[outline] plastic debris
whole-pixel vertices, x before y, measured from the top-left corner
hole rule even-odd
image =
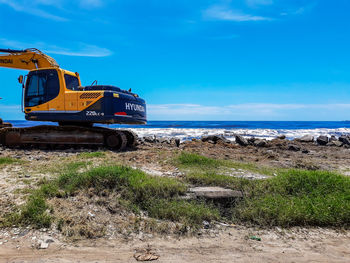
[[[150,247],[145,248],[147,249],[143,249],[138,251],[134,254],[134,258],[138,261],[153,261],[159,259],[160,256],[154,252],[152,252]]]
[[[256,236],[250,236],[249,239],[259,241],[261,241],[261,238]]]

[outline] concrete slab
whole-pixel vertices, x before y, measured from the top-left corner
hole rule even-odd
[[[210,199],[214,199],[233,198],[239,198],[243,197],[242,193],[239,191],[237,191],[220,187],[195,187],[189,189],[189,194],[193,195],[198,198],[199,197]]]

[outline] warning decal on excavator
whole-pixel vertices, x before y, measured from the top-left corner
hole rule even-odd
[[[104,116],[104,113],[102,112],[90,111],[86,111],[86,116]]]
[[[13,60],[11,59],[0,59],[0,63],[7,64],[13,64]]]

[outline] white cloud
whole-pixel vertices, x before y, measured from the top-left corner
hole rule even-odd
[[[241,22],[254,21],[263,21],[272,20],[271,18],[262,16],[257,16],[249,14],[247,14],[237,10],[229,8],[226,6],[219,5],[215,5],[210,7],[203,12],[204,17],[208,19],[220,20],[231,21]]]
[[[241,0],[237,1],[229,0],[222,0],[219,4],[215,4],[210,6],[202,12],[203,18],[210,20],[243,22],[254,21],[271,21],[281,18],[281,16],[294,15],[302,15],[315,6],[317,2],[316,0],[308,0],[294,1],[290,0],[286,1],[266,0]]]
[[[60,16],[54,15],[41,9],[37,7],[37,5],[42,4],[50,5],[56,2],[52,1],[46,1],[42,0],[38,1],[30,1],[22,0],[18,1],[14,0],[0,0],[0,4],[4,4],[10,7],[16,11],[21,12],[40,17],[56,21],[68,21],[68,19]]]
[[[74,42],[68,44],[73,48],[67,48],[41,42],[23,42],[11,40],[0,38],[0,42],[1,46],[4,46],[9,48],[16,49],[37,48],[45,53],[63,55],[73,56],[92,57],[104,57],[112,55],[113,53],[112,51],[106,48],[100,47],[93,45],[79,42],[79,43]]]
[[[83,43],[79,43],[79,47],[76,49],[70,49],[54,46],[47,46],[46,51],[48,53],[63,55],[73,56],[94,57],[104,57],[109,56],[113,54],[109,49],[100,47],[93,45]]]
[[[21,12],[40,17],[56,21],[69,21],[69,19],[61,16],[55,15],[50,12],[43,10],[48,7],[54,8],[57,10],[65,11],[69,11],[73,10],[78,7],[89,9],[97,8],[101,7],[105,4],[106,0],[46,0],[0,0],[0,4],[6,5],[18,12]]]

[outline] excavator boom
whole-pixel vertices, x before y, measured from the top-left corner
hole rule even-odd
[[[43,53],[40,50],[34,48],[22,50],[4,49],[0,49],[0,53],[7,53],[0,56],[0,67],[12,68],[16,69],[31,70],[43,68],[52,68],[50,67],[58,68],[59,66],[55,60],[49,56]]]

